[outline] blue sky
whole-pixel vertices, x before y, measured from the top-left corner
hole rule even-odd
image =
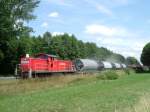
[[[149,14],[150,9],[149,4],[150,6],[150,0],[42,0],[38,8],[36,8],[34,12],[37,17],[36,19],[28,23],[29,26],[33,27],[34,31],[34,35],[42,35],[46,31],[52,32],[53,34],[57,34],[65,32],[75,35],[79,40],[83,40],[85,42],[89,41],[90,42],[95,42],[99,47],[103,46],[117,53],[124,55],[125,57],[129,56],[133,56],[139,59],[143,47],[146,43],[150,41],[150,12]]]

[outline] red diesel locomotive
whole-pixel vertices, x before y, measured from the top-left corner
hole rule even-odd
[[[27,53],[26,56],[22,57],[21,60],[20,65],[19,63],[19,68],[21,77],[28,78],[26,77],[32,78],[34,75],[34,78],[37,74],[48,73],[68,73],[75,72],[76,70],[74,65],[72,61],[70,60],[61,60],[56,57],[58,56],[46,54],[40,53],[33,57],[29,57],[29,56]]]

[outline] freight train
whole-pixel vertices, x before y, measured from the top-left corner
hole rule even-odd
[[[30,57],[27,53],[26,56],[21,57],[20,61],[20,65],[19,63],[16,68],[15,73],[17,75],[19,74],[20,77],[25,78],[30,78],[35,77],[39,74],[44,74],[61,73],[73,73],[81,71],[88,71],[93,70],[100,71],[104,69],[117,69],[126,68],[126,64],[112,63],[105,61],[96,60],[88,59],[77,59],[73,61],[69,60],[62,60],[57,57],[58,56],[52,55],[41,53],[39,54],[38,54],[33,57]]]

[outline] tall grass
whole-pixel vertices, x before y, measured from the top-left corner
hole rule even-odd
[[[98,74],[97,77],[98,79],[107,80],[113,80],[117,79],[122,76],[127,75],[129,74],[125,71],[123,70],[107,70],[105,71],[104,71]]]
[[[117,79],[122,76],[126,75],[126,73],[124,71],[120,70],[115,71],[111,70],[107,70],[99,73],[88,74],[84,75],[86,74],[71,75],[73,74],[63,75],[55,75],[50,77],[44,78],[38,78],[30,79],[22,80],[24,79],[10,80],[1,80],[0,83],[0,94],[12,94],[21,93],[32,92],[43,89],[46,89],[50,87],[55,87],[60,88],[68,85],[71,84],[79,82],[90,81],[88,82],[92,81],[91,79],[95,80],[99,79],[106,80],[113,80]]]
[[[84,74],[76,75],[69,74],[67,75],[55,75],[50,77],[44,78],[39,78],[27,79],[23,80],[25,79],[8,80],[1,80],[0,83],[0,94],[12,94],[21,93],[32,92],[43,89],[42,90],[46,89],[50,87],[58,88],[58,87],[60,88],[68,85],[69,84],[70,84],[80,81],[84,79],[84,80],[89,79],[93,77],[94,79],[95,75],[96,74],[90,75],[91,74],[83,75]]]

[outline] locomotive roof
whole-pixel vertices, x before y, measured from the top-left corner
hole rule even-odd
[[[45,55],[49,57],[52,57],[57,58],[59,56],[49,54],[41,53],[40,53],[35,56]]]

